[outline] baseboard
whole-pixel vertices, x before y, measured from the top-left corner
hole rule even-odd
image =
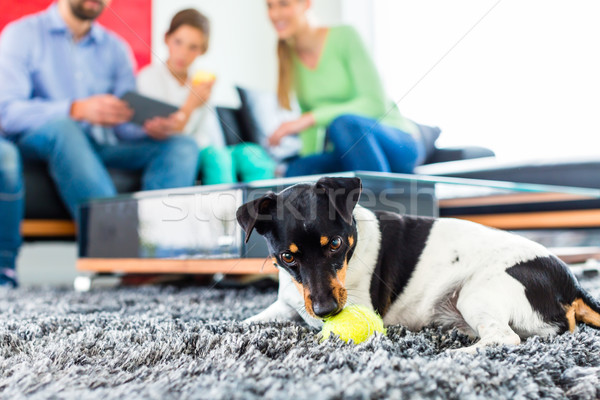
[[[66,220],[52,220],[30,219],[25,219],[21,225],[21,232],[24,237],[72,237],[76,235],[76,226],[74,222]]]

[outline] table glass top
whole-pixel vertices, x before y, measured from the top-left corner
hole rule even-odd
[[[270,191],[277,192],[297,183],[315,182],[323,176],[314,176],[257,181],[245,184],[198,186],[166,190],[139,192],[107,199],[93,200],[81,208],[80,222],[80,257],[135,258],[212,258],[265,257],[268,253],[260,235],[253,235],[248,245],[243,242],[243,233],[235,218],[236,209],[245,202],[259,197]],[[342,177],[360,177],[363,185],[360,204],[370,209],[433,217],[463,215],[474,212],[498,212],[503,207],[513,207],[517,204],[536,211],[559,204],[597,201],[600,197],[600,190],[570,187],[412,175],[364,172],[351,172],[327,175]]]
[[[437,199],[449,199],[471,197],[481,197],[517,194],[553,193],[568,196],[592,199],[600,198],[600,189],[510,182],[434,176],[357,171],[351,172],[265,180],[247,183],[223,184],[205,186],[201,185],[183,188],[161,190],[145,191],[127,194],[123,194],[110,198],[92,200],[91,203],[98,202],[113,202],[133,198],[147,198],[242,189],[246,190],[261,189],[282,189],[297,183],[314,182],[325,176],[350,177],[358,177],[362,179],[364,187],[381,182],[389,182],[408,185],[415,184],[433,185]]]

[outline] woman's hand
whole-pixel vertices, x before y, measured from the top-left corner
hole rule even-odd
[[[183,130],[182,121],[186,118],[180,110],[167,117],[155,117],[146,121],[144,124],[144,128],[149,136],[157,140],[163,140],[175,134],[179,133]]]
[[[299,133],[304,130],[314,125],[315,121],[314,116],[310,113],[305,113],[299,118],[295,120],[282,123],[278,129],[270,136],[268,140],[270,146],[276,146],[280,144],[281,140],[285,137],[290,135]]]

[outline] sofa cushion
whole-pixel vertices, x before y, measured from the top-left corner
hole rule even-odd
[[[494,157],[495,153],[491,150],[483,147],[475,146],[469,146],[465,147],[456,147],[440,148],[434,147],[433,151],[426,160],[424,164],[442,163],[459,160],[464,160],[488,157]]]
[[[32,161],[27,160],[24,164],[25,200],[26,219],[45,219],[68,220],[72,219],[59,194],[49,174],[45,163]],[[109,173],[114,183],[118,193],[132,193],[140,190],[141,173],[128,171],[109,169]]]
[[[420,124],[415,122],[415,123],[419,129],[421,135],[421,139],[423,143],[425,150],[425,154],[424,163],[429,163],[430,158],[433,156],[436,151],[436,147],[435,142],[439,137],[441,133],[441,129],[437,127],[433,127],[425,125]]]
[[[228,145],[235,145],[244,141],[244,139],[249,135],[245,131],[245,126],[241,121],[242,117],[239,109],[235,109],[223,107],[216,107],[217,114],[225,139],[225,143]]]
[[[25,161],[24,166],[25,200],[26,219],[47,219],[70,220],[70,216],[59,195],[52,180],[48,174],[47,167],[45,163],[30,161]]]

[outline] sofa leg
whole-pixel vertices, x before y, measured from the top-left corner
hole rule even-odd
[[[78,292],[87,292],[91,289],[92,281],[92,276],[79,276],[74,279],[73,286],[74,284],[74,290]]]
[[[119,286],[121,283],[121,276],[116,275],[96,274],[79,275],[74,279],[73,286],[75,291],[80,292],[88,292],[93,289],[100,288],[109,288]]]

